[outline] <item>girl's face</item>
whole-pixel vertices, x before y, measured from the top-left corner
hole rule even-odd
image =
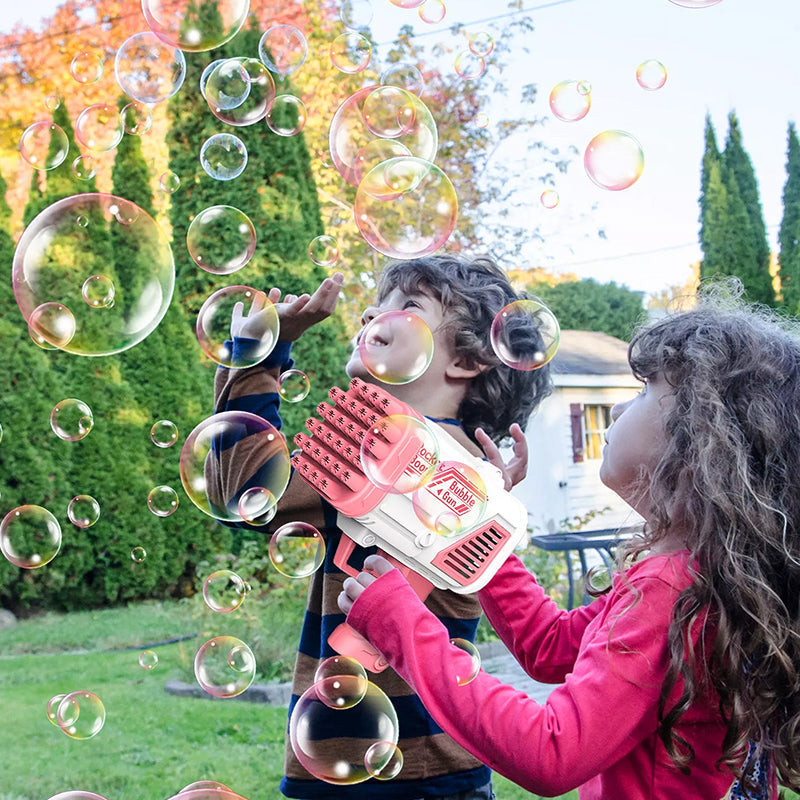
[[[601,481],[646,518],[648,510],[647,493],[648,480],[664,451],[667,442],[666,429],[666,420],[675,403],[674,388],[659,374],[647,380],[641,392],[629,401],[615,404],[611,411],[612,424],[607,433],[600,474]]]

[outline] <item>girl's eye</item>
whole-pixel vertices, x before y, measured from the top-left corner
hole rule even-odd
[[[414,300],[410,299],[409,299],[405,301],[403,305],[403,309],[405,309],[411,307],[416,308],[420,308],[420,306],[418,302]]]

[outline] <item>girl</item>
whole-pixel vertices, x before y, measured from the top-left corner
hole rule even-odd
[[[533,678],[559,684],[543,706],[484,672],[463,686],[453,676],[464,674],[469,656],[451,645],[446,631],[420,603],[399,572],[377,557],[370,557],[358,579],[347,579],[339,602],[350,623],[371,641],[416,691],[439,724],[465,748],[527,790],[550,796],[579,787],[581,800],[718,800],[723,797],[776,798],[778,782],[797,788],[800,779],[800,340],[766,312],[705,300],[697,309],[670,316],[638,332],[628,349],[631,368],[645,385],[638,397],[613,407],[600,478],[646,518],[643,537],[623,553],[610,589],[588,606],[561,612],[513,555],[479,596],[491,624]]]

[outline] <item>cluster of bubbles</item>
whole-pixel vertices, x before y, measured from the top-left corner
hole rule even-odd
[[[82,740],[93,738],[102,730],[105,722],[105,707],[99,697],[91,692],[81,690],[53,696],[48,702],[46,708],[46,714],[49,721],[60,729],[64,734],[73,739]]]

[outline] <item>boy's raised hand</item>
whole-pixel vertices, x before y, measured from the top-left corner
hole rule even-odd
[[[513,456],[506,464],[503,459],[498,448],[482,428],[475,429],[475,437],[483,449],[488,461],[501,470],[504,480],[504,487],[507,491],[524,479],[527,473],[528,455],[527,443],[523,431],[517,423],[513,423],[508,430],[513,440]]]

